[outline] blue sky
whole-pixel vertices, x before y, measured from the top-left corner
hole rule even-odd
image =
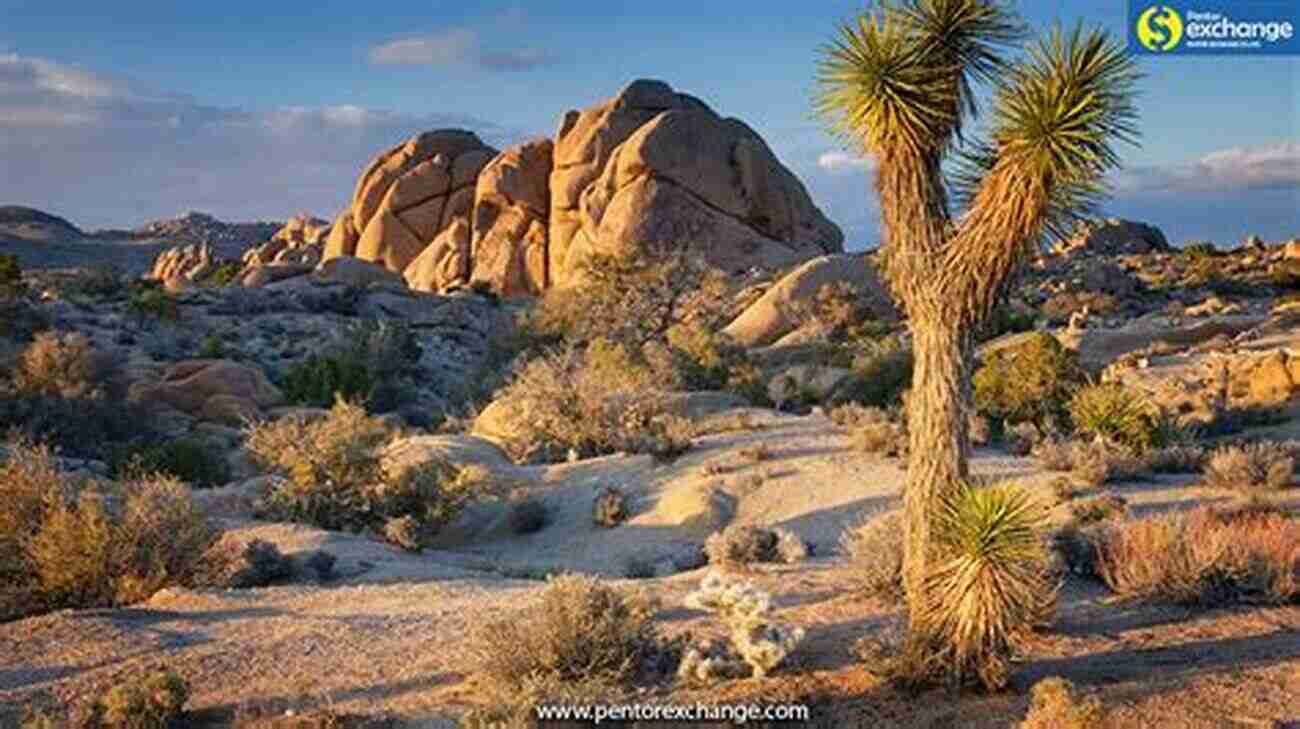
[[[119,3],[0,1],[0,203],[28,204],[59,213],[86,227],[124,226],[197,208],[228,219],[281,218],[302,211],[329,217],[343,206],[359,172],[372,155],[413,133],[438,126],[468,126],[497,146],[553,133],[563,112],[607,98],[634,77],[660,78],[757,128],[858,248],[878,238],[868,170],[822,130],[809,111],[816,51],[840,21],[863,8],[862,0],[817,0],[803,3],[726,0],[463,2],[388,0],[381,3],[224,0],[220,3],[137,0]],[[1300,58],[1164,58],[1143,60],[1142,149],[1128,149],[1109,213],[1156,222],[1175,242],[1200,237],[1230,243],[1253,231],[1274,240],[1300,235]],[[1126,6],[1119,0],[1032,1],[1019,4],[1035,27],[1082,19],[1124,33]]]

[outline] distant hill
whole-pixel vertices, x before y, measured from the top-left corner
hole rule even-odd
[[[128,239],[139,240],[164,241],[172,245],[211,244],[225,255],[229,255],[229,250],[241,253],[243,248],[269,240],[283,226],[282,222],[244,222],[228,223],[202,212],[189,212],[176,218],[153,221],[133,230],[96,230],[89,234],[92,238],[118,240]]]
[[[13,240],[36,243],[66,242],[84,238],[84,232],[63,218],[32,208],[20,206],[0,206],[0,241]]]

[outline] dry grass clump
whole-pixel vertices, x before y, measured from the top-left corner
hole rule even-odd
[[[869,517],[843,532],[840,539],[840,548],[852,567],[854,576],[867,595],[897,600],[903,596],[902,568],[903,564],[903,524],[901,511],[895,510]]]
[[[1094,697],[1081,699],[1072,683],[1060,677],[1050,677],[1035,684],[1031,691],[1031,701],[1028,714],[1020,725],[1020,729],[1097,729],[1105,724],[1105,711],[1100,701]]]
[[[1158,474],[1178,474],[1197,473],[1201,471],[1207,456],[1204,448],[1194,445],[1171,445],[1150,451],[1143,456],[1143,460],[1148,471]]]
[[[107,372],[106,363],[93,347],[89,339],[79,332],[46,332],[38,333],[33,342],[22,352],[13,374],[13,384],[18,393],[28,395],[41,395],[65,398],[85,398],[99,395]]]
[[[1300,599],[1300,525],[1272,509],[1235,507],[1227,510],[1204,506],[1185,514],[1168,514],[1127,522],[1104,532],[1098,543],[1097,573],[1119,595],[1143,600],[1210,606],[1241,602],[1292,603]]]
[[[7,459],[0,464],[0,579],[7,589],[0,593],[0,619],[65,607],[111,606],[137,602],[170,585],[189,583],[194,577],[203,555],[219,535],[192,500],[188,489],[177,480],[158,477],[100,486],[73,480],[58,470],[49,449],[16,442],[10,445]]]
[[[807,558],[811,550],[801,538],[786,529],[733,524],[709,536],[705,541],[704,550],[709,562],[716,565],[743,565],[759,563],[797,563]]]
[[[511,615],[488,619],[475,630],[471,640],[479,684],[486,696],[499,706],[475,715],[485,722],[494,716],[498,726],[527,726],[524,714],[540,701],[604,698],[628,682],[664,648],[652,622],[657,606],[642,592],[614,588],[585,574],[549,577],[538,602]],[[484,722],[474,726],[493,726]]]
[[[742,460],[752,463],[756,463],[770,460],[773,456],[771,449],[765,444],[758,444],[741,449],[738,454]]]
[[[1240,446],[1226,446],[1213,452],[1204,464],[1203,481],[1208,487],[1246,491],[1275,490],[1289,487],[1294,482],[1295,458],[1288,450],[1270,442]]]
[[[1134,479],[1149,471],[1148,461],[1123,446],[1102,440],[1083,441],[1073,440],[1046,439],[1035,445],[1031,453],[1041,466],[1050,471],[1067,472],[1084,488],[1095,489],[1106,483]]]
[[[854,420],[849,433],[852,447],[859,452],[883,455],[889,457],[902,457],[908,453],[908,435],[906,424],[894,418],[886,410],[868,407],[854,413]]]
[[[1126,516],[1128,511],[1128,504],[1126,499],[1115,494],[1101,494],[1074,502],[1070,507],[1072,517],[1076,523],[1083,525],[1095,524],[1100,522],[1120,519]]]
[[[261,466],[284,473],[259,503],[260,512],[272,518],[311,524],[327,529],[360,532],[368,530],[384,535],[403,548],[417,550],[425,540],[456,517],[472,500],[484,495],[485,485],[468,470],[462,472],[436,461],[392,473],[383,467],[377,449],[394,436],[382,420],[368,415],[361,406],[340,399],[326,417],[314,420],[292,417],[252,425],[248,430],[246,446]]]
[[[716,573],[711,573],[702,582],[699,589],[686,597],[686,607],[716,613],[728,629],[730,645],[709,642],[690,648],[684,655],[678,669],[678,677],[683,680],[708,682],[716,680],[751,676],[758,678],[765,677],[785,660],[805,637],[804,629],[774,622],[770,616],[771,596],[747,582],[729,582]]]
[[[928,576],[921,630],[933,643],[924,664],[911,667],[916,677],[943,678],[955,686],[975,681],[992,690],[1007,685],[1011,656],[1031,631],[1048,620],[1054,611],[1058,586],[1051,573],[1051,560],[1039,532],[1046,520],[1046,512],[1024,488],[1008,483],[979,488],[966,486],[947,498],[937,515],[934,533],[939,556],[933,573]]]

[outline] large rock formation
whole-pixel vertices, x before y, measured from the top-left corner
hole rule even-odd
[[[801,310],[811,303],[824,285],[847,284],[853,292],[864,299],[868,309],[877,317],[883,319],[895,319],[898,314],[885,287],[872,264],[861,256],[847,255],[830,255],[816,258],[795,269],[769,288],[759,299],[751,304],[722,331],[737,342],[747,346],[756,346],[770,344],[799,325]]]
[[[411,288],[437,292],[468,281],[481,282],[506,296],[536,294],[550,287],[581,284],[583,264],[594,256],[673,252],[697,255],[726,270],[792,265],[822,254],[842,251],[843,235],[813,204],[802,184],[779,162],[758,134],[740,121],[719,116],[694,97],[678,93],[662,81],[635,81],[612,99],[580,112],[567,112],[555,141],[535,139],[498,154],[469,131],[443,130],[425,133],[379,156],[359,179],[350,207],[335,220],[325,245],[324,260],[353,255],[402,273]]]
[[[1164,234],[1158,227],[1137,222],[1120,219],[1108,219],[1081,224],[1073,237],[1061,244],[1060,249],[1064,252],[1083,252],[1092,254],[1109,255],[1142,254],[1154,252],[1166,252],[1172,249]]]
[[[378,263],[400,273],[419,256],[436,236],[458,219],[468,220],[473,207],[475,186],[479,172],[498,153],[471,132],[460,130],[439,130],[423,134],[380,155],[358,180],[350,209],[336,219],[326,244],[324,260],[349,254]]]
[[[548,287],[547,245],[553,142],[543,139],[509,148],[484,168],[478,180],[473,217],[473,280],[486,282],[503,295],[536,294]]]
[[[822,254],[842,251],[843,233],[814,206],[802,184],[779,162],[757,133],[738,120],[720,117],[699,100],[676,92],[663,82],[639,80],[629,85],[617,97],[581,112],[571,111],[565,117],[556,141],[551,204],[549,254],[551,283],[562,286],[580,282],[582,264],[595,254],[622,255],[638,251],[696,252],[723,269],[789,265]]]

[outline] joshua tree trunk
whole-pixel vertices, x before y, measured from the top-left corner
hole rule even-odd
[[[969,452],[968,423],[971,401],[969,368],[970,340],[967,327],[949,308],[935,306],[921,314],[914,306],[911,324],[915,362],[912,385],[908,399],[909,453],[905,500],[905,548],[904,579],[913,633],[925,633],[921,624],[923,582],[928,572],[931,516],[941,498],[958,487],[967,478]]]

